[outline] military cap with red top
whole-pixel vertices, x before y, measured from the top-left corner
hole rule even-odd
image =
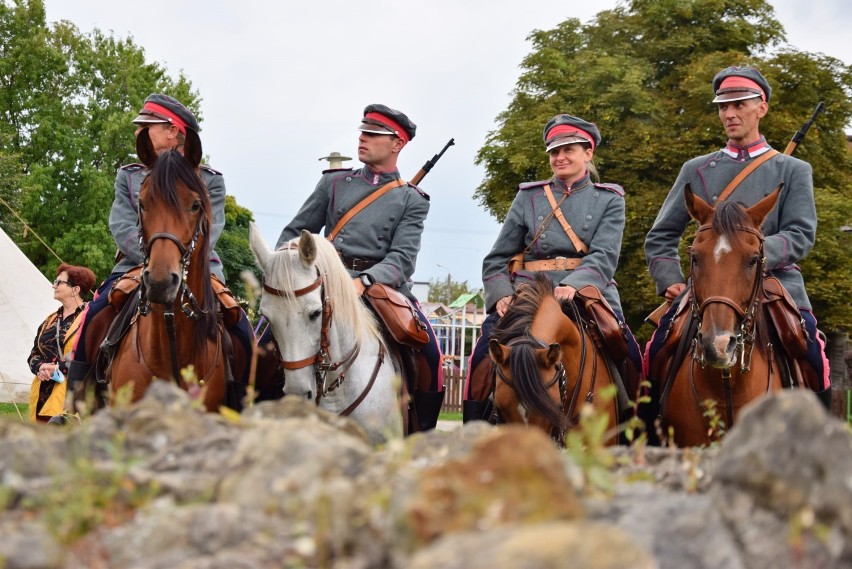
[[[712,82],[715,97],[712,102],[714,103],[729,102],[760,97],[763,101],[768,102],[771,96],[771,88],[764,76],[755,68],[733,66],[724,69],[717,73]]]
[[[358,130],[364,132],[376,134],[394,135],[408,142],[415,137],[416,126],[404,113],[381,104],[370,104],[364,110],[364,116]]]
[[[176,99],[165,94],[151,94],[146,98],[142,109],[132,122],[141,125],[148,124],[167,123],[175,125],[185,136],[187,127],[196,132],[200,132],[200,127],[193,113]]]
[[[543,138],[547,152],[564,145],[579,143],[585,143],[590,144],[593,150],[601,142],[601,135],[596,125],[580,118],[565,114],[560,114],[550,119],[544,127]]]

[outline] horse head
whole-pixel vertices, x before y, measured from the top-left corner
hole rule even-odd
[[[698,222],[699,227],[689,252],[690,260],[690,283],[692,294],[693,311],[699,319],[698,346],[706,363],[717,369],[727,369],[735,364],[738,353],[742,353],[743,343],[751,341],[765,266],[763,234],[760,229],[763,221],[776,204],[782,186],[778,186],[773,192],[749,208],[733,201],[724,201],[714,208],[691,191],[687,184],[684,194],[687,209],[691,217]]]
[[[285,369],[285,394],[319,401],[329,386],[324,384],[325,374],[354,354],[353,345],[366,331],[376,335],[375,324],[357,296],[350,277],[332,244],[322,237],[305,231],[276,251],[271,251],[260,235],[253,223],[251,229],[251,247],[264,274],[264,293],[261,298],[260,309],[270,322],[280,354],[281,364]]]
[[[567,356],[566,349],[570,335],[562,326],[574,326],[563,314],[558,302],[552,295],[552,285],[546,277],[539,275],[534,283],[520,284],[511,304],[495,328],[493,336],[489,343],[489,352],[494,363],[497,376],[495,387],[495,405],[507,422],[520,422],[537,426],[548,432],[557,434],[564,431],[568,420],[564,406],[566,393],[568,388],[563,357]]]
[[[140,190],[138,206],[140,241],[145,258],[142,274],[147,299],[154,303],[172,305],[183,288],[189,285],[206,303],[213,302],[209,281],[209,228],[211,217],[211,205],[206,187],[198,172],[202,146],[197,134],[188,128],[183,153],[175,148],[156,155],[146,128],[137,135],[137,154],[150,171]],[[196,283],[185,283],[191,266],[199,276]]]

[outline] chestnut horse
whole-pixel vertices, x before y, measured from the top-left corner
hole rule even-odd
[[[538,273],[536,281],[519,285],[508,309],[495,327],[489,346],[497,378],[494,389],[494,405],[503,422],[533,425],[547,432],[560,445],[564,445],[566,429],[577,427],[582,404],[587,402],[608,415],[608,444],[616,444],[619,413],[618,397],[601,395],[604,390],[612,390],[615,383],[608,364],[581,323],[580,315],[573,301],[566,304],[571,307],[573,319],[565,315],[559,302],[553,295],[553,285],[546,276]]]
[[[204,406],[209,411],[215,411],[226,401],[225,360],[221,326],[217,323],[216,300],[211,286],[209,264],[209,231],[211,220],[211,206],[206,187],[197,170],[201,157],[201,144],[197,134],[188,129],[183,154],[174,149],[156,156],[146,129],[137,136],[137,154],[150,171],[140,190],[139,201],[140,242],[145,256],[141,276],[139,307],[130,329],[118,347],[108,372],[112,403],[125,386],[132,386],[132,401],[139,400],[155,378],[173,381],[183,389],[191,388],[181,375],[181,370],[191,365],[202,392]]]
[[[690,262],[689,292],[692,317],[697,320],[697,333],[692,341],[692,357],[686,357],[668,385],[664,386],[661,401],[661,418],[665,436],[670,429],[678,446],[706,445],[732,426],[743,407],[755,400],[782,388],[780,355],[771,347],[769,330],[760,303],[763,297],[763,280],[765,271],[764,238],[760,228],[763,221],[775,205],[780,193],[780,187],[750,208],[726,200],[714,208],[695,195],[687,185],[684,198],[690,215],[700,226],[689,250]]]

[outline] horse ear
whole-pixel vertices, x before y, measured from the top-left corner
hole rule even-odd
[[[686,184],[684,188],[684,197],[687,209],[691,217],[697,221],[702,226],[711,219],[713,214],[714,210],[708,203],[693,193],[689,184]]]
[[[561,346],[557,343],[551,343],[548,347],[546,354],[546,367],[552,367],[561,360],[561,356],[562,352]]]
[[[184,157],[194,169],[198,167],[201,161],[202,155],[202,145],[198,133],[187,127],[183,149],[183,153]]]
[[[249,227],[250,246],[261,268],[265,270],[268,265],[268,260],[271,254],[272,253],[261,235],[259,230],[254,222],[250,222]]]
[[[756,228],[760,228],[765,218],[772,210],[776,204],[784,184],[783,182],[778,185],[774,191],[748,209],[746,211]]]
[[[157,156],[150,138],[149,131],[149,127],[144,127],[136,137],[136,151],[139,159],[147,168],[151,169],[156,161]]]
[[[310,266],[315,261],[317,254],[317,248],[312,234],[306,230],[302,230],[301,233],[299,243],[299,254],[301,262],[306,266]]]
[[[504,366],[508,359],[508,349],[501,345],[497,339],[493,338],[489,340],[488,349],[493,361],[499,365]]]

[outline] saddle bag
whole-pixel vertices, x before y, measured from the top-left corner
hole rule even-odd
[[[763,283],[764,295],[763,305],[767,318],[771,323],[777,334],[782,347],[792,359],[803,358],[807,352],[808,337],[805,325],[797,306],[782,284],[776,277],[766,276]]]
[[[576,291],[575,298],[585,310],[590,326],[590,333],[602,344],[604,348],[615,361],[623,360],[627,356],[628,346],[624,331],[613,310],[597,288],[588,284]]]
[[[418,350],[430,342],[426,324],[422,321],[408,298],[396,290],[383,284],[375,283],[365,290],[364,295],[383,322],[393,339],[399,343]]]

